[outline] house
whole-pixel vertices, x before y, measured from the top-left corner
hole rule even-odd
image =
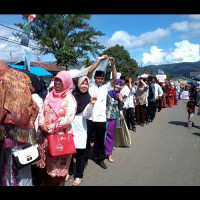
[[[40,62],[35,61],[31,61],[30,64],[30,66],[41,67],[49,72],[54,76],[60,71],[66,71],[66,68],[59,66],[55,65],[55,64]],[[19,61],[21,62],[16,63],[16,65],[24,65],[24,61]]]
[[[199,74],[200,74],[200,72],[190,72],[190,79],[192,79]]]

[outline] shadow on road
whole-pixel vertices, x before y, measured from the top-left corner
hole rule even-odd
[[[200,133],[193,133],[191,134],[196,135],[200,137]]]
[[[187,122],[179,121],[171,121],[167,123],[172,124],[174,125],[187,127],[188,125],[188,123]]]
[[[171,121],[167,123],[172,124],[174,125],[187,127],[188,125],[188,123],[187,122],[179,121]],[[200,129],[200,126],[193,125],[195,126],[192,127]]]

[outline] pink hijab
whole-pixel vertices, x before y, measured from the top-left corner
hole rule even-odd
[[[47,99],[48,103],[54,111],[53,119],[56,120],[58,118],[60,110],[60,107],[63,100],[67,95],[67,93],[70,93],[71,95],[73,88],[73,83],[72,78],[69,72],[65,71],[61,71],[55,76],[54,81],[56,77],[61,79],[63,84],[63,90],[58,92],[53,87],[53,89],[49,94],[48,98]]]

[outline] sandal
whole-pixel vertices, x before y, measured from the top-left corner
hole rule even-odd
[[[70,181],[72,181],[73,177],[73,175],[70,175],[68,173],[65,179],[65,182]]]
[[[82,180],[81,178],[76,178],[72,185],[73,186],[77,186],[81,184]]]
[[[109,162],[113,163],[114,161],[114,160],[110,154],[108,158]]]

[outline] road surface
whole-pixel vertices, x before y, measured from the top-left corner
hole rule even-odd
[[[137,126],[136,132],[130,131],[132,142],[131,146],[126,148],[119,147],[115,150],[113,152],[114,163],[110,163],[107,159],[105,162],[109,168],[105,169],[100,168],[93,160],[89,160],[86,168],[85,168],[83,180],[80,186],[200,186],[200,116],[196,115],[195,114],[194,121],[195,126],[191,129],[187,129],[187,113],[185,108],[187,100],[179,100],[179,104],[170,108],[166,108],[157,113],[154,121],[148,125],[143,126],[145,127]],[[68,181],[65,186],[71,186],[72,182]],[[197,106],[196,108],[196,114],[197,112]]]

